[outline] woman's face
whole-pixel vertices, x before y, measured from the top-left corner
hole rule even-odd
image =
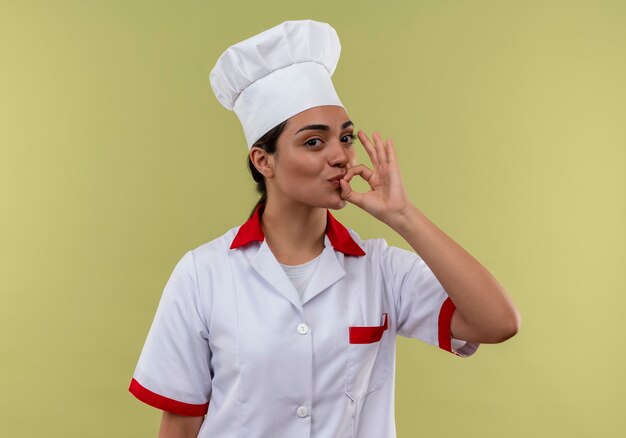
[[[272,178],[265,178],[269,196],[277,196],[312,206],[335,209],[343,208],[347,202],[340,197],[341,189],[338,180],[332,181],[333,178],[342,177],[348,167],[356,165],[356,155],[353,145],[353,137],[354,127],[344,108],[337,106],[321,106],[311,108],[296,115],[289,119],[277,141],[278,156],[269,158],[268,164],[272,167]]]

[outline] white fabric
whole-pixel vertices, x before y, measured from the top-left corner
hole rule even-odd
[[[305,290],[312,276],[321,254],[320,255],[309,261],[303,264],[297,265],[288,265],[279,263],[293,284],[302,299]]]
[[[199,433],[200,438],[226,437],[273,438],[395,438],[394,401],[396,335],[414,338],[438,347],[438,315],[448,295],[423,260],[415,253],[388,245],[384,239],[363,240],[350,228],[349,233],[365,252],[365,256],[348,256],[333,248],[327,235],[314,273],[302,299],[264,241],[251,243],[236,249],[229,249],[238,227],[218,238],[187,252],[176,266],[167,284],[133,376],[141,385],[156,394],[186,403],[210,403]],[[385,313],[388,326],[379,341],[365,344],[349,343],[349,327],[382,326]],[[479,344],[467,343],[464,356],[474,353]]]
[[[327,105],[343,106],[336,92],[331,79],[339,59],[341,48],[337,32],[329,24],[312,20],[291,20],[282,23],[231,46],[222,53],[210,73],[210,83],[217,99],[226,108],[236,113],[243,127],[248,149],[269,130],[296,114],[313,107]]]

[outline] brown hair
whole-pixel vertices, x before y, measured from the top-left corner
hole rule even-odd
[[[277,154],[276,146],[278,138],[283,131],[288,120],[284,121],[267,132],[258,140],[251,147],[258,147],[271,154]],[[258,206],[267,202],[267,191],[264,177],[255,167],[249,155],[248,156],[248,167],[253,178],[256,183],[256,190],[261,196],[250,213],[249,218],[251,217]]]

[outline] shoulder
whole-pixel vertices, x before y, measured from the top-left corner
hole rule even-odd
[[[387,240],[383,238],[373,238],[363,239],[354,229],[347,227],[346,228],[353,240],[366,252],[366,257],[383,258],[388,258],[390,257],[397,260],[406,259],[412,262],[419,257],[415,252],[402,248],[394,246],[388,244]]]
[[[241,226],[237,226],[228,230],[223,234],[213,239],[195,247],[188,251],[193,257],[196,263],[212,264],[218,261],[224,261],[230,250],[230,246],[238,231]]]

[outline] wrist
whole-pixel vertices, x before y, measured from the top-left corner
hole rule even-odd
[[[417,207],[415,207],[412,203],[408,203],[405,207],[399,210],[388,215],[384,222],[389,226],[396,231],[400,233],[408,228],[410,225],[415,223],[415,219],[420,213]]]

